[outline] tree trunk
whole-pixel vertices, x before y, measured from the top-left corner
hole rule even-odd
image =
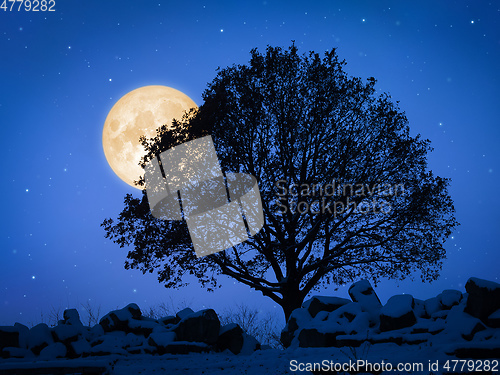
[[[281,304],[285,317],[285,321],[287,322],[292,312],[296,309],[301,307],[304,299],[303,295],[300,291],[298,285],[294,287],[287,285],[287,290],[283,294],[282,304]]]

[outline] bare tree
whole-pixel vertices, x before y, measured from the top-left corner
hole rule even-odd
[[[90,300],[85,301],[87,302],[81,304],[82,309],[85,311],[86,317],[85,322],[87,326],[94,326],[94,325],[99,323],[99,320],[101,316],[101,305],[96,306],[96,305],[91,304]]]

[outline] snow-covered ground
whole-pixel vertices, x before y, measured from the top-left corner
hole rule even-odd
[[[455,364],[455,373],[470,373],[467,362],[461,372],[462,363],[452,357],[446,356],[442,349],[426,345],[417,347],[408,345],[399,346],[392,343],[387,344],[367,345],[357,348],[302,348],[282,350],[270,349],[257,351],[249,355],[235,355],[229,352],[221,353],[213,353],[177,355],[166,354],[161,356],[155,355],[135,355],[126,357],[116,356],[72,360],[42,361],[11,360],[4,362],[0,365],[0,373],[4,375],[6,368],[20,367],[33,368],[61,366],[108,365],[109,374],[116,375],[143,374],[194,375],[202,374],[207,375],[223,374],[228,375],[239,375],[243,374],[258,375],[313,374],[309,369],[316,365],[319,370],[336,369],[343,364],[345,370],[358,370],[355,365],[361,361],[367,361],[376,371],[378,367],[387,370],[382,374],[440,374],[450,372]],[[448,360],[449,368],[444,368]],[[500,370],[497,363],[496,370]]]

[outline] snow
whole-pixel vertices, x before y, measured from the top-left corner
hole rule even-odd
[[[17,360],[0,363],[0,372],[14,368],[22,368],[26,369],[59,367],[74,368],[89,366],[110,368],[114,362],[112,375],[148,374],[162,374],[177,375],[192,374],[217,375],[222,373],[226,375],[239,375],[243,374],[272,375],[310,374],[310,372],[292,371],[293,366],[310,363],[320,363],[325,360],[334,363],[344,363],[361,359],[374,363],[389,362],[395,366],[399,363],[423,363],[425,370],[422,374],[429,374],[427,367],[429,362],[438,360],[443,364],[448,358],[442,348],[436,348],[432,346],[423,346],[416,350],[414,345],[405,345],[399,346],[392,343],[372,345],[364,345],[358,348],[299,348],[292,350],[280,350],[274,349],[260,350],[248,355],[234,355],[227,351],[222,353],[195,353],[183,355],[164,354],[160,356],[156,355],[138,354],[126,357],[116,356],[70,360],[57,360],[40,362],[35,363],[31,360]],[[486,343],[468,343],[472,347],[487,348]]]
[[[116,357],[109,357],[105,360],[92,358],[86,359],[60,360],[43,361],[25,360],[11,360],[1,363],[0,364],[0,373],[13,373],[7,370],[14,369],[22,369],[26,370],[33,369],[62,368],[75,368],[89,367],[110,368],[113,361],[116,360]]]

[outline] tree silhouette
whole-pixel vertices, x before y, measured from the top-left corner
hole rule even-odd
[[[218,286],[217,275],[224,274],[261,292],[281,306],[287,319],[293,310],[301,305],[308,293],[326,284],[343,284],[363,276],[376,282],[381,278],[404,278],[419,270],[423,282],[437,279],[445,255],[444,242],[456,225],[453,203],[447,191],[449,180],[434,175],[427,167],[426,155],[431,149],[429,141],[410,135],[407,118],[388,94],[376,95],[374,77],[365,81],[347,75],[334,49],[321,57],[317,53],[300,54],[294,44],[287,49],[268,47],[264,54],[252,49],[250,63],[221,69],[203,94],[204,104],[170,126],[162,126],[152,140],[141,138],[146,150],[143,164],[168,148],[208,134],[212,135],[223,171],[251,174],[257,178],[263,205],[265,224],[258,234],[238,246],[201,258],[196,258],[185,222],[157,220],[151,215],[145,191],[141,199],[125,196],[125,205],[116,222],[109,218],[102,223],[108,237],[121,246],[131,246],[125,268],[136,268],[146,272],[158,271],[158,280],[170,288],[185,285],[183,275],[192,274],[209,290]]]

